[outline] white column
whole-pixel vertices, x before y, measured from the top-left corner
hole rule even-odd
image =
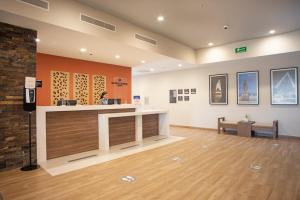
[[[37,163],[40,164],[47,161],[47,155],[46,136],[46,112],[43,110],[37,109],[36,114],[36,136],[37,154]]]
[[[163,135],[168,137],[170,136],[169,129],[169,112],[165,112],[167,113],[160,113],[159,116],[159,135]]]
[[[136,142],[140,142],[144,139],[143,138],[142,132],[143,134],[142,125],[142,115],[136,115],[135,120],[135,130],[136,136],[135,134],[136,138],[135,136],[136,140]]]
[[[109,149],[109,119],[105,116],[101,114],[99,114],[98,119],[98,126],[99,144],[99,150],[103,150],[108,151]]]

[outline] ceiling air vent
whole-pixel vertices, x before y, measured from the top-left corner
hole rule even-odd
[[[49,10],[49,1],[43,0],[17,0],[20,2],[28,4],[32,6],[34,6],[45,10]]]
[[[84,14],[81,14],[80,16],[80,20],[87,23],[97,26],[104,29],[112,31],[116,31],[116,26],[112,24],[110,24],[106,22],[93,18]]]
[[[141,35],[137,33],[136,32],[135,37],[136,39],[149,43],[153,45],[156,45],[157,43],[157,41],[148,37]]]

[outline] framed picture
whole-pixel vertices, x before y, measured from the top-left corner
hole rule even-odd
[[[183,96],[178,96],[178,101],[183,101]]]
[[[169,103],[177,103],[177,90],[169,90]]]
[[[209,103],[212,105],[227,105],[228,103],[228,74],[218,74],[216,75],[209,75]]]
[[[184,101],[189,101],[189,96],[184,96]]]
[[[298,105],[298,67],[289,67],[291,68],[271,69],[270,73],[271,91],[271,104],[274,105]]]
[[[184,89],[184,94],[189,94],[189,89]]]
[[[250,71],[246,72],[237,72],[237,104],[242,105],[258,105],[259,103],[259,72],[257,71]]]
[[[183,89],[178,89],[178,95],[181,94],[183,94]]]
[[[140,104],[141,103],[140,99],[141,101],[141,97],[138,95],[134,95],[136,96],[133,96],[134,103],[136,104]]]
[[[196,94],[196,88],[192,88],[191,90],[191,94]]]

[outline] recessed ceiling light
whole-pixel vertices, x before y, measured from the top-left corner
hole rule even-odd
[[[161,22],[162,20],[163,22],[165,18],[164,17],[164,16],[161,15],[157,17],[157,20]]]
[[[117,54],[116,56],[115,54],[115,58],[118,59],[120,58],[120,55]]]
[[[36,42],[40,42],[40,39],[38,38],[35,39]]]
[[[270,30],[269,33],[272,34],[276,33],[276,31],[274,30]]]
[[[211,42],[210,43],[209,41],[208,46],[213,46],[215,44]]]
[[[150,71],[153,72],[154,70],[154,68],[150,68]]]
[[[80,52],[86,52],[88,50],[86,48],[82,48],[81,47]]]
[[[178,64],[178,67],[182,67],[182,64]]]
[[[141,64],[142,62],[143,64],[147,62],[145,60],[141,60]]]

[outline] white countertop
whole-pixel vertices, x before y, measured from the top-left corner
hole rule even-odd
[[[158,109],[150,109],[152,110],[148,109],[150,110],[142,110],[134,112],[130,112],[116,113],[107,113],[99,114],[100,118],[102,116],[109,118],[116,117],[133,116],[144,115],[157,114],[161,114],[168,113],[168,110]]]
[[[37,106],[37,111],[51,112],[64,111],[73,111],[90,110],[98,110],[117,109],[123,109],[132,108],[136,108],[140,107],[138,105],[130,104],[117,104],[115,105],[85,105],[67,106]]]

